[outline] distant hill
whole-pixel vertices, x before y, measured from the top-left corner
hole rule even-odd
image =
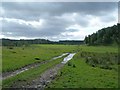
[[[107,45],[116,44],[120,44],[120,24],[115,25],[110,27],[104,28],[100,30],[99,30],[95,33],[92,34],[85,37],[84,42],[88,45]]]

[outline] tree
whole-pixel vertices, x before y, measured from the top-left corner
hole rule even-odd
[[[109,45],[114,43],[119,44],[120,44],[120,30],[119,32],[120,28],[120,24],[118,24],[113,26],[105,28],[104,28],[100,30],[99,30],[95,33],[92,34],[85,37],[84,42],[89,45]]]

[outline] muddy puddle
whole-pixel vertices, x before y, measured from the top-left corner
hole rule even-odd
[[[66,63],[73,58],[73,56],[77,53],[72,53],[70,54],[66,57],[64,59],[61,63],[65,64]]]
[[[72,53],[70,54],[66,57],[64,59],[62,62],[49,69],[42,73],[40,77],[34,80],[28,84],[26,85],[22,85],[18,87],[27,88],[40,88],[40,90],[42,89],[42,90],[53,80],[57,77],[57,74],[60,69],[70,60],[71,60],[76,53]]]
[[[69,53],[63,53],[62,55],[55,57],[50,60],[48,60],[38,63],[31,64],[19,69],[15,71],[2,73],[2,78],[3,80],[10,77],[14,76],[21,73],[30,69],[33,68],[40,66],[42,64],[48,63],[49,62],[53,60],[55,60],[59,58],[61,58]]]
[[[66,55],[70,53],[65,53],[60,56],[54,57],[53,60],[56,59],[61,58]]]

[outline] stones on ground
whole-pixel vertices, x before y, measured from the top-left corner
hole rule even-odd
[[[23,89],[25,86],[22,86]]]
[[[49,81],[47,81],[47,84],[51,82]]]
[[[54,75],[50,75],[50,78],[54,77],[52,76]]]
[[[44,79],[42,82],[42,85],[45,85],[46,83],[46,81]]]
[[[28,88],[30,85],[27,85]]]
[[[37,85],[37,88],[42,88],[42,85],[38,84],[40,85]]]
[[[35,81],[36,80],[31,81],[34,83]]]

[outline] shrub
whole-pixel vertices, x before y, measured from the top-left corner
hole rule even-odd
[[[97,67],[96,66],[101,68],[104,69],[110,69],[111,70],[112,69],[111,65],[113,65],[117,64],[118,60],[118,58],[117,54],[109,53],[95,53],[89,52],[88,54],[87,52],[85,56],[84,54],[84,57],[86,61],[85,62],[93,67]],[[82,52],[82,54],[83,54],[83,53]]]
[[[40,58],[36,57],[35,60],[40,60]]]
[[[9,49],[13,49],[13,47],[8,47]]]
[[[68,66],[72,66],[72,63],[70,62],[68,62]]]
[[[14,51],[12,51],[12,53],[17,53]]]
[[[76,67],[74,63],[73,67],[75,68]]]

